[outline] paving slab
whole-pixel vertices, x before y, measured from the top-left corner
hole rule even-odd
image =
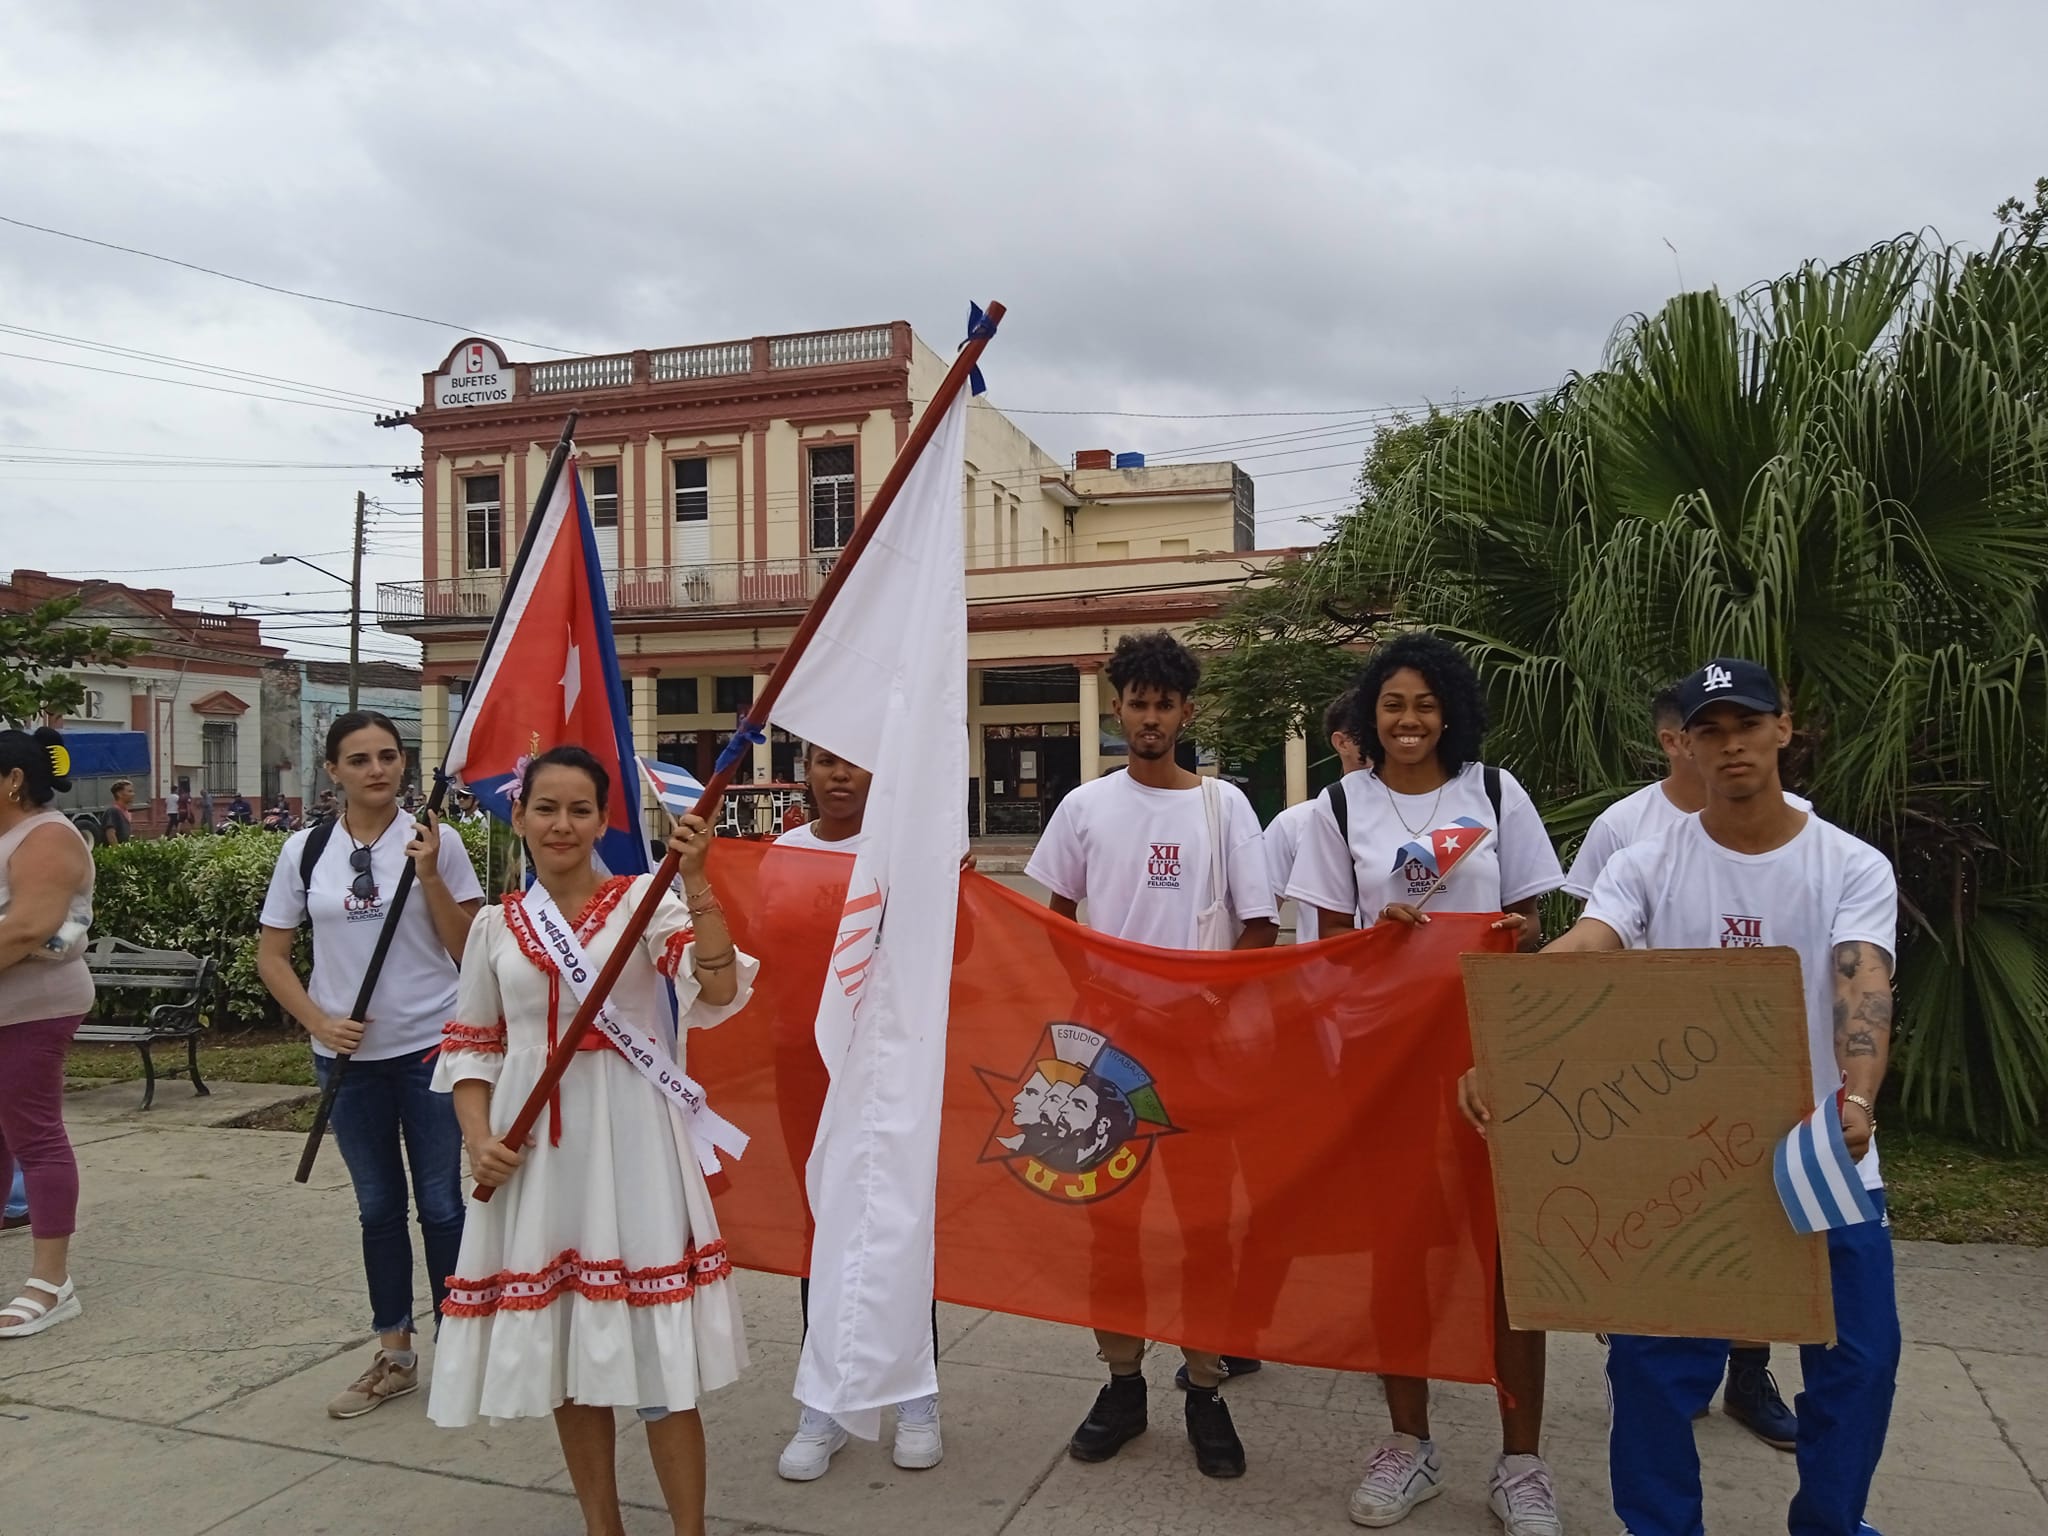
[[[198,1438],[170,1430],[18,1404],[0,1409],[0,1530],[25,1536],[65,1536],[69,1533],[126,1533],[146,1529],[150,1536],[200,1536],[223,1518],[286,1489],[330,1465],[325,1458]]]
[[[832,1536],[994,1536],[1031,1492],[1085,1408],[1046,1391],[1046,1381],[982,1369],[942,1367],[941,1397],[947,1456],[938,1468],[912,1472],[896,1468],[890,1458],[891,1425],[886,1414],[880,1442],[854,1441],[837,1455],[825,1477],[805,1485],[785,1482],[775,1472],[776,1459],[795,1426],[796,1407],[789,1394],[798,1352],[789,1345],[751,1345],[752,1367],[742,1381],[710,1397],[703,1407],[709,1459],[709,1513],[750,1529],[828,1533]],[[651,1509],[660,1507],[660,1493],[637,1433],[622,1437],[619,1474],[622,1498]],[[566,1472],[551,1486],[568,1487]]]
[[[1965,1351],[1957,1356],[1987,1407],[2000,1434],[2022,1460],[2037,1488],[2048,1494],[2048,1370],[2038,1358]]]
[[[41,1336],[0,1342],[0,1395],[46,1407],[71,1409],[168,1426],[353,1347],[363,1336],[340,1321],[352,1318],[355,1298],[255,1280],[209,1277],[200,1282],[179,1269],[134,1266],[144,1273],[109,1296],[86,1297],[83,1315]]]
[[[112,1123],[139,1128],[212,1128],[229,1126],[235,1119],[255,1112],[303,1102],[317,1095],[317,1090],[305,1086],[231,1082],[208,1082],[209,1094],[196,1094],[187,1078],[170,1079],[160,1074],[153,1103],[146,1111],[142,1107],[144,1085],[137,1079],[67,1093],[64,1106],[67,1123]]]
[[[374,1343],[368,1342],[182,1421],[181,1428],[250,1442],[290,1447],[331,1457],[454,1475],[516,1487],[543,1488],[563,1469],[552,1420],[534,1420],[496,1426],[482,1424],[459,1430],[439,1428],[426,1418],[433,1362],[431,1346],[422,1344],[422,1389],[362,1417],[342,1422],[326,1416],[325,1403],[371,1363]]]
[[[566,1536],[583,1528],[577,1506],[571,1496],[364,1463],[338,1462],[210,1529],[208,1536],[388,1536],[395,1532],[434,1536],[458,1532],[488,1532],[492,1536]],[[672,1525],[663,1514],[629,1508],[625,1525],[630,1536],[670,1536]],[[711,1536],[739,1536],[735,1527],[721,1524],[712,1528]]]

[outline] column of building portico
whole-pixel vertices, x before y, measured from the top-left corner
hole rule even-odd
[[[1100,716],[1102,712],[1099,664],[1083,662],[1078,665],[1079,681],[1077,712],[1080,737],[1080,778],[1082,783],[1092,782],[1101,773],[1101,757]]]
[[[1306,737],[1299,733],[1293,733],[1286,738],[1284,750],[1285,802],[1290,806],[1308,799],[1308,771],[1309,763]]]
[[[771,745],[766,740],[753,746],[753,770],[754,782],[762,784],[770,782],[773,776],[773,761]],[[765,689],[769,679],[769,674],[755,674],[753,680],[753,697],[758,698]]]
[[[985,831],[986,816],[985,747],[981,724],[981,672],[971,666],[967,672],[966,714],[968,774],[970,781],[982,781],[979,793],[973,796],[975,818],[968,828],[970,836],[982,835]]]
[[[649,669],[631,676],[630,718],[635,751],[651,761],[658,760],[657,743],[657,694],[658,670]],[[661,825],[660,818],[653,813],[659,806],[647,788],[645,779],[636,775],[644,826],[655,829]]]
[[[420,777],[422,783],[430,783],[433,766],[439,766],[445,759],[449,735],[448,704],[449,690],[445,681],[424,681],[421,691],[421,754]],[[310,771],[302,775],[302,783],[311,786],[315,777]],[[309,802],[318,791],[308,788],[306,797]]]

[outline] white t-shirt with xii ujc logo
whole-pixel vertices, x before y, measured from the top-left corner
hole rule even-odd
[[[1196,949],[1198,915],[1214,903],[1208,817],[1202,789],[1166,790],[1140,785],[1125,772],[1116,772],[1073,789],[1057,808],[1025,871],[1055,894],[1087,905],[1086,921],[1093,930],[1157,948]],[[1263,853],[1259,818],[1240,789],[1226,781],[1212,780],[1223,837],[1228,906],[1239,922],[1278,916]]]
[[[1878,850],[1809,812],[1803,829],[1784,846],[1764,854],[1743,854],[1713,841],[1696,815],[1685,817],[1657,838],[1626,847],[1607,863],[1588,900],[1584,916],[1607,925],[1631,948],[1696,949],[1787,946],[1799,953],[1815,1102],[1838,1091],[1842,1078],[1834,1047],[1834,947],[1865,941],[1878,947],[1892,964],[1897,936],[1897,884],[1892,868]],[[1883,1187],[1875,1139],[1858,1167],[1865,1188]]]
[[[260,915],[264,928],[295,929],[306,920],[309,903],[313,922],[313,970],[306,987],[313,1002],[334,1018],[349,1015],[381,930],[386,911],[405,866],[415,818],[403,810],[371,847],[375,896],[360,900],[353,894],[352,839],[337,823],[314,869],[309,893],[302,883],[301,854],[312,828],[293,833],[280,852]],[[368,1061],[425,1053],[440,1043],[443,1027],[454,1015],[458,971],[436,932],[426,898],[415,888],[408,896],[369,1007],[370,1020],[355,1058]],[[483,892],[458,831],[443,824],[437,864],[451,898],[458,903],[481,899]],[[335,1053],[315,1039],[313,1051],[326,1057]]]
[[[1317,797],[1315,813],[1303,829],[1287,895],[1325,910],[1347,913],[1355,908],[1368,926],[1388,904],[1414,902],[1449,868],[1449,878],[1429,902],[1430,911],[1494,912],[1561,886],[1563,873],[1533,800],[1510,773],[1500,769],[1501,810],[1498,828],[1486,791],[1482,764],[1470,763],[1438,791],[1417,795],[1391,792],[1369,768],[1344,776],[1338,788],[1347,797],[1349,840],[1347,847],[1326,797]]]

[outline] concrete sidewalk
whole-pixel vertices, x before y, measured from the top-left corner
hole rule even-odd
[[[576,1533],[581,1528],[549,1423],[446,1432],[426,1423],[423,1392],[349,1424],[327,1420],[322,1407],[368,1360],[353,1202],[331,1147],[309,1189],[292,1184],[296,1136],[205,1127],[186,1086],[166,1083],[150,1117],[108,1094],[73,1110],[85,1195],[74,1265],[86,1314],[39,1339],[0,1342],[0,1536],[190,1536]],[[795,1536],[1257,1536],[1350,1530],[1344,1505],[1386,1417],[1372,1378],[1275,1367],[1228,1389],[1251,1465],[1241,1482],[1212,1484],[1194,1473],[1165,1356],[1151,1362],[1153,1431],[1108,1465],[1080,1466],[1063,1451],[1101,1376],[1081,1331],[948,1307],[941,1312],[947,1460],[930,1473],[898,1472],[882,1447],[855,1443],[815,1485],[781,1483],[773,1465],[795,1415],[788,1393],[800,1340],[793,1282],[743,1276],[753,1369],[706,1404],[713,1532]],[[1907,1344],[1900,1395],[1871,1520],[1889,1536],[2041,1536],[2048,1520],[2048,1251],[1901,1244],[1898,1255]],[[1605,1484],[1606,1405],[1594,1340],[1561,1336],[1552,1342],[1548,1445],[1572,1536],[1613,1536]],[[1793,1461],[1756,1443],[1718,1413],[1700,1425],[1711,1531],[1726,1536],[1782,1532]],[[1497,1432],[1487,1391],[1441,1388],[1437,1416],[1450,1489],[1401,1527],[1418,1535],[1497,1532],[1484,1503]],[[635,1426],[622,1433],[621,1477],[636,1534],[669,1531]],[[0,1283],[12,1284],[27,1267],[26,1241],[0,1238]],[[1797,1352],[1776,1352],[1787,1395],[1796,1388]]]

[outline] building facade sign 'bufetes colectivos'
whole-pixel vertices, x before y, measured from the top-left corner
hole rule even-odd
[[[447,372],[434,377],[433,403],[436,409],[508,404],[513,398],[515,378],[514,369],[497,346],[488,340],[470,339],[459,345],[450,356]]]

